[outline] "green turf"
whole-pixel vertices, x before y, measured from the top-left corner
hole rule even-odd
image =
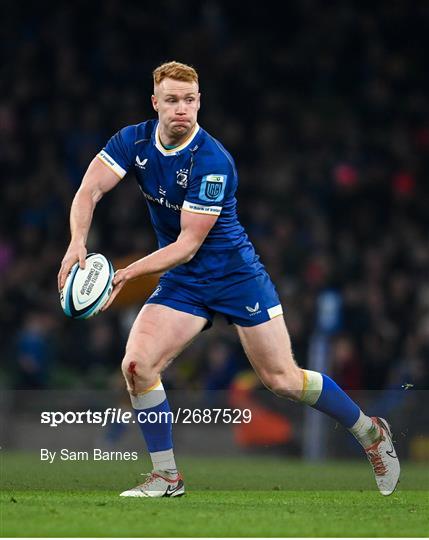
[[[106,536],[170,537],[299,536],[423,537],[428,535],[429,474],[426,466],[404,465],[400,488],[393,496],[385,498],[378,494],[368,466],[365,462],[353,463],[342,462],[312,465],[300,461],[275,458],[219,459],[180,459],[186,478],[187,495],[179,499],[120,499],[117,492],[131,486],[138,478],[138,472],[142,470],[142,462],[56,462],[51,465],[41,463],[37,456],[2,455],[1,536],[83,536],[87,537]]]

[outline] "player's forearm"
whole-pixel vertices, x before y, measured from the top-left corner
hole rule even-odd
[[[171,244],[154,252],[147,256],[129,265],[126,269],[126,273],[127,279],[133,279],[142,275],[165,272],[179,265],[190,261],[198,249],[200,245],[190,244],[185,244],[179,240]]]
[[[73,242],[86,244],[87,238],[91,224],[94,210],[96,205],[96,201],[89,191],[87,190],[80,189],[76,194],[71,207],[70,218],[71,242]]]

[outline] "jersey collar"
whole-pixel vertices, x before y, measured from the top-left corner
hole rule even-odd
[[[154,140],[155,145],[158,150],[165,156],[170,156],[177,155],[181,151],[185,149],[192,143],[201,128],[197,122],[193,130],[190,135],[183,144],[169,150],[164,147],[161,142],[159,136],[159,121],[156,126]]]

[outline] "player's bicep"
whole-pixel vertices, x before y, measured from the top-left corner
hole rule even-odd
[[[214,215],[195,213],[182,209],[181,216],[181,231],[177,241],[185,243],[191,248],[193,248],[192,251],[197,250],[201,245],[218,219],[218,215]]]
[[[103,195],[117,185],[121,179],[113,170],[108,167],[96,156],[91,162],[84,176],[80,189],[88,191],[96,202],[100,200]]]

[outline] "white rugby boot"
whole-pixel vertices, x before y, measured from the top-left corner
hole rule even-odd
[[[167,471],[155,470],[150,473],[146,474],[147,478],[145,482],[131,489],[125,491],[120,494],[121,497],[176,497],[184,495],[185,492],[183,479],[180,473],[172,474]]]
[[[392,436],[389,425],[385,419],[377,417],[372,417],[373,422],[377,424],[380,429],[380,439],[365,450],[367,457],[371,464],[374,472],[377,485],[382,495],[387,496],[393,493],[399,480],[400,472],[400,463],[393,445]]]

